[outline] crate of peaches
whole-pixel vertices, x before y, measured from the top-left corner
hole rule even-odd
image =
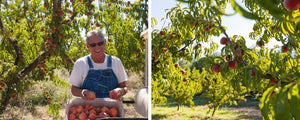
[[[69,99],[66,105],[66,115],[65,119],[68,120],[97,120],[103,118],[109,118],[124,117],[124,110],[122,105],[122,101],[108,98],[97,98],[93,100],[89,101],[86,101],[79,97],[74,97],[70,99]]]

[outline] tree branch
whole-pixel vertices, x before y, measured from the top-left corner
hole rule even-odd
[[[3,24],[1,16],[0,19],[0,28],[2,33],[5,33],[5,30]],[[1,8],[0,6],[0,13],[2,9]]]
[[[223,33],[227,38],[229,41],[231,46],[233,46],[233,44],[226,32],[224,28],[221,26],[220,25],[220,29],[224,32]],[[247,66],[247,63],[242,59],[244,58],[240,57],[244,65]]]
[[[13,44],[15,51],[17,56],[15,60],[14,65],[18,65],[19,62],[22,54],[23,53],[19,50],[18,45],[18,41],[16,40],[12,40],[12,39],[8,37],[7,40],[8,38],[9,42]],[[3,22],[0,16],[0,28],[2,33],[5,33],[6,31],[3,25]],[[0,7],[0,11],[1,13],[1,9]]]
[[[48,57],[49,55],[53,50],[50,48],[49,47],[49,51],[46,51],[40,55],[34,60],[29,64],[21,71],[19,72],[17,76],[19,76],[16,78],[20,80],[21,79],[27,74],[35,68],[36,68],[37,64],[38,66],[39,61],[41,61],[45,59],[46,59],[47,55]]]
[[[11,42],[10,43],[14,44],[13,45],[16,53],[16,57],[17,56],[15,60],[14,65],[18,65],[19,62],[23,54],[19,48],[18,45],[18,41],[17,40],[13,40],[10,38],[7,39]]]

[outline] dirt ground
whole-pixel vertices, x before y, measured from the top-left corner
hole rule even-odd
[[[240,108],[228,108],[231,110],[235,112],[242,112],[242,114],[244,115],[233,118],[230,119],[237,119],[235,120],[240,119],[249,119],[262,120],[262,118],[261,111],[257,109],[254,107],[244,107]]]

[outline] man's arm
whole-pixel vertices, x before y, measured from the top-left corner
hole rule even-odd
[[[126,82],[127,81],[122,82],[118,84],[118,88],[121,88],[122,93],[121,91],[122,94],[123,92],[122,96],[126,94],[127,93],[127,89]]]

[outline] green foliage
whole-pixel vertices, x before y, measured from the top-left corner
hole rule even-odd
[[[52,81],[53,84],[61,86],[70,86],[67,82],[60,79],[54,75],[54,70],[65,68],[70,72],[73,67],[73,63],[79,58],[88,55],[89,51],[86,47],[85,34],[92,29],[102,30],[107,38],[106,53],[119,57],[122,61],[126,69],[136,71],[143,70],[144,62],[145,48],[145,44],[139,34],[147,27],[147,18],[148,10],[147,1],[136,1],[133,3],[129,3],[121,1],[107,0],[96,1],[92,0],[81,0],[59,1],[48,0],[44,1],[36,0],[14,0],[12,1],[0,1],[0,10],[1,8],[0,23],[1,36],[0,43],[0,62],[1,84],[0,115],[4,111],[10,99],[18,96],[22,96],[24,92],[29,86],[37,81]],[[49,113],[57,116],[55,109],[59,106],[53,98]]]
[[[299,82],[294,82],[283,87],[275,86],[273,86],[269,88],[264,93],[261,100],[260,107],[262,110],[262,114],[265,119],[271,119],[268,113],[271,112],[274,119],[288,119],[293,118],[298,119],[299,117],[300,116],[296,113],[300,109],[299,104],[300,97],[298,96],[300,95],[299,88]]]
[[[234,1],[236,0],[230,0],[231,5],[235,11],[242,15],[243,16],[250,19],[261,19],[259,17],[254,14],[251,13],[245,10]]]
[[[151,96],[152,98],[151,103],[155,104],[153,105],[157,104],[161,104],[167,101],[167,99],[164,93],[165,93],[165,89],[163,89],[165,84],[165,82],[163,81],[159,81],[156,79],[161,79],[162,77],[151,76],[154,78],[151,78],[156,80],[157,81],[152,81],[151,84],[152,88],[151,86],[152,91],[151,94],[152,92]]]
[[[161,71],[155,74],[153,80],[152,84],[153,83],[152,102],[155,103],[161,103],[166,101],[166,97],[162,98],[161,98],[162,95],[166,96],[170,96],[173,100],[177,102],[178,106],[178,110],[179,110],[179,106],[188,101],[191,107],[194,105],[193,98],[196,93],[200,93],[202,90],[201,79],[203,75],[203,74],[200,75],[199,71],[195,69],[194,69],[192,73],[191,70],[186,67],[179,67],[181,66],[176,67],[172,61],[170,54],[166,53],[161,56],[162,57],[166,60],[157,65],[158,69]],[[164,87],[159,87],[162,86]],[[156,89],[159,88],[161,89]]]
[[[213,67],[208,65],[212,64],[214,64],[210,62],[219,61],[220,58],[215,56],[210,56],[212,57],[205,57],[199,60],[202,64],[202,66],[204,66],[201,74],[204,76],[202,84],[204,89],[203,88],[204,94],[208,99],[209,109],[213,109],[212,116],[213,116],[216,110],[218,110],[219,106],[223,105],[224,103],[228,103],[232,104],[237,105],[237,100],[245,100],[244,97],[245,93],[247,93],[246,84],[241,81],[239,81],[239,76],[248,76],[246,75],[238,75],[241,74],[239,71],[234,70],[230,70],[227,63],[221,64],[221,68],[220,69],[221,73],[214,73],[211,68]]]
[[[47,113],[53,115],[55,117],[59,117],[60,116],[59,111],[61,107],[61,104],[54,102],[56,103],[51,103],[49,106],[49,110],[48,108]]]
[[[152,81],[157,83],[154,85],[165,86],[171,84],[170,82],[163,82],[159,83],[159,81],[166,81],[171,78],[163,78],[160,76],[166,76],[170,73],[173,73],[171,77],[177,78],[175,72],[170,66],[174,66],[178,61],[185,60],[187,64],[191,64],[192,60],[200,63],[193,63],[190,68],[197,68],[202,70],[200,75],[204,74],[201,82],[204,94],[208,97],[211,109],[213,109],[212,116],[221,104],[227,103],[231,103],[235,104],[237,100],[243,100],[244,95],[252,93],[263,93],[260,106],[262,114],[265,119],[295,119],[300,117],[294,113],[298,109],[299,93],[298,89],[300,74],[299,60],[300,30],[299,14],[300,10],[288,10],[284,7],[284,3],[280,0],[244,0],[243,3],[246,8],[240,6],[233,0],[221,1],[217,0],[177,0],[189,6],[182,9],[179,4],[168,10],[166,17],[172,22],[161,30],[154,30],[152,34],[153,70],[153,74]],[[255,20],[253,31],[249,33],[250,39],[256,40],[259,47],[248,48],[245,43],[250,41],[239,35],[228,35],[225,30],[230,28],[222,28],[222,23],[221,16],[226,15],[225,9],[227,4],[231,4],[236,12],[247,18]],[[213,36],[220,36],[222,32],[228,40],[228,44],[219,46],[219,44],[213,42],[210,38]],[[274,40],[282,42],[282,46],[276,46],[273,48],[268,48],[264,46]],[[220,64],[219,73],[214,72],[213,67],[216,64]],[[160,95],[171,88],[165,87],[159,87],[168,89],[156,91]],[[218,47],[222,47],[220,55],[214,53]],[[178,98],[179,96],[174,94],[173,98]],[[282,48],[286,47],[287,52]],[[195,73],[193,69],[190,73]],[[179,83],[176,87],[180,87]],[[275,93],[271,93],[274,89]],[[175,101],[179,103],[182,101]],[[181,92],[185,91],[184,88]]]

